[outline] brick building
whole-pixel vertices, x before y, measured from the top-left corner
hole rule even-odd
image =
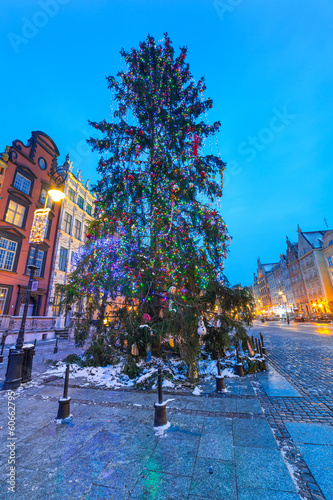
[[[43,208],[49,184],[52,167],[56,167],[59,154],[58,148],[52,139],[43,132],[35,131],[25,146],[20,140],[15,140],[9,148],[2,154],[0,168],[2,173],[1,182],[0,221],[0,331],[7,330],[14,332],[18,330],[24,305],[29,277],[29,270],[27,266],[32,263],[34,259],[35,247],[28,243],[35,210],[39,208]],[[37,318],[44,318],[43,328],[47,330],[53,322],[45,321],[51,278],[52,264],[54,257],[56,237],[61,207],[61,203],[47,204],[51,208],[46,239],[38,248],[36,264],[38,268],[35,273],[34,286],[28,308],[28,315],[33,321],[28,318],[26,330],[38,331]]]

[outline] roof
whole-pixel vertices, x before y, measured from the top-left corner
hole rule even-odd
[[[268,273],[272,271],[273,267],[277,265],[277,263],[271,263],[269,264],[263,264],[261,265],[265,273]]]
[[[322,238],[327,231],[315,231],[311,232],[302,232],[302,234],[313,248],[321,248],[323,244]]]

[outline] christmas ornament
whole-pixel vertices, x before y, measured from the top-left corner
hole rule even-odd
[[[143,322],[147,322],[151,321],[151,316],[149,314],[145,313],[146,314],[143,314],[142,318]]]
[[[131,349],[131,354],[135,356],[138,356],[139,354],[139,352],[137,344],[135,343],[136,344],[132,344]]]
[[[197,333],[201,336],[206,334],[206,329],[203,321],[203,317],[201,315],[199,319]]]
[[[169,289],[169,293],[171,294],[175,294],[176,292],[176,287],[175,286],[171,286]]]
[[[172,338],[170,336],[169,340],[169,344],[173,349],[174,345],[174,342]]]

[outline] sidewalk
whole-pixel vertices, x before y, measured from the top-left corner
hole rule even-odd
[[[167,416],[171,426],[162,436],[155,435],[153,428],[154,404],[157,400],[156,393],[148,391],[118,391],[84,388],[72,383],[69,389],[73,419],[69,424],[54,423],[58,408],[58,400],[62,395],[63,379],[50,379],[43,382],[41,375],[35,381],[16,393],[16,499],[117,499],[262,500],[295,500],[299,498],[333,499],[333,491],[327,483],[328,496],[324,497],[295,446],[296,442],[313,469],[319,467],[318,477],[322,478],[320,462],[332,463],[331,447],[324,447],[325,442],[333,444],[333,427],[300,423],[283,423],[266,402],[270,392],[274,396],[285,394],[298,398],[297,391],[273,369],[269,372],[239,379],[226,379],[227,394],[215,395],[213,385],[207,385],[200,396],[174,391],[165,393],[164,399],[174,399],[168,403]],[[0,397],[1,428],[0,461],[0,498],[8,498],[13,493],[7,493],[8,455],[7,400],[3,391]],[[39,374],[43,373],[43,365],[37,363]]]

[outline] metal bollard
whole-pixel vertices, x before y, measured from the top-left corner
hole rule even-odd
[[[36,347],[37,339],[35,339],[34,342],[34,348],[33,355],[36,355]]]
[[[264,344],[264,340],[262,334],[260,333],[262,348],[264,356],[265,355],[267,355],[267,351],[265,346]]]
[[[67,363],[66,368],[64,387],[63,396],[64,397],[59,400],[59,405],[57,417],[57,420],[61,420],[65,419],[70,416],[70,402],[71,398],[68,395],[69,373],[69,363],[68,365]]]
[[[158,403],[154,403],[155,412],[154,423],[154,427],[158,427],[163,426],[167,424],[166,407],[167,403],[163,403],[162,384],[162,369],[160,366],[158,369]]]
[[[225,388],[224,377],[221,376],[221,371],[220,362],[219,353],[217,350],[217,366],[218,374],[216,377],[216,393],[221,393]]]
[[[5,343],[5,337],[3,334],[2,338],[1,347],[0,359],[0,363],[4,362],[3,361],[3,354]]]
[[[56,345],[55,343],[54,351],[52,352],[57,353],[58,353],[58,336],[56,339]]]
[[[237,375],[241,377],[244,376],[243,364],[240,362],[239,351],[237,347],[236,351],[237,355],[237,360],[236,369]]]

